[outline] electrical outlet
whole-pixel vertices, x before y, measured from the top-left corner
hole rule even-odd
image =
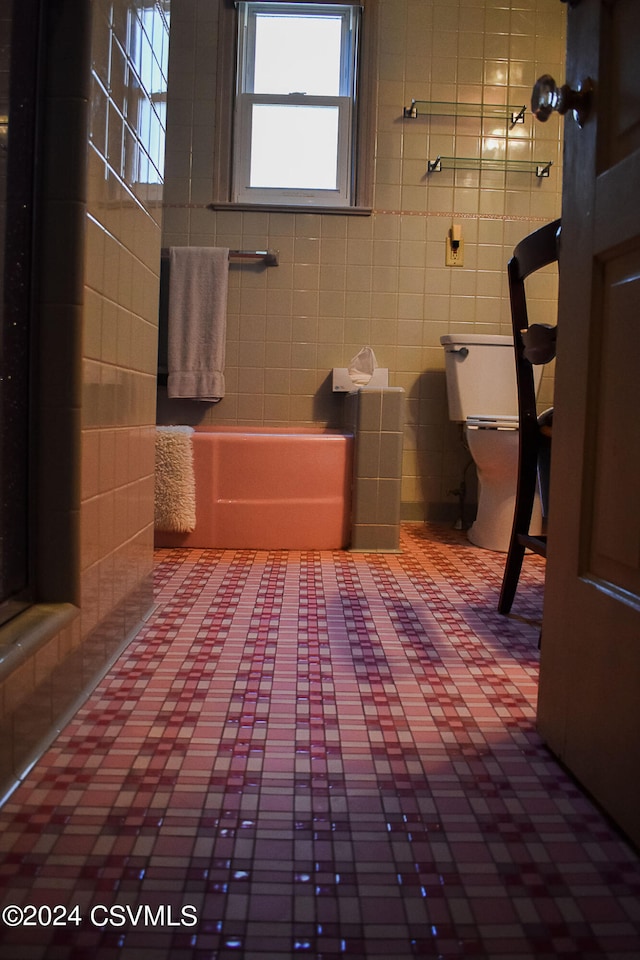
[[[445,266],[463,266],[464,262],[464,241],[459,239],[457,247],[453,246],[451,238],[447,236],[446,243]]]

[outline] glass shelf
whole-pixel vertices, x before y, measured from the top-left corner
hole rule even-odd
[[[440,172],[445,169],[486,170],[516,172],[535,173],[536,177],[541,178],[549,177],[552,161],[543,162],[510,160],[487,158],[468,158],[439,156],[434,160],[428,160],[427,173]]]
[[[523,123],[526,111],[526,106],[510,106],[468,103],[451,103],[416,100],[411,100],[411,107],[404,107],[403,116],[408,119],[415,119],[420,115],[465,117],[492,118],[499,118],[512,124]]]

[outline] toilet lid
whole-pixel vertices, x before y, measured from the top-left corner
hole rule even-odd
[[[471,416],[467,417],[466,424],[469,429],[517,430],[519,425],[519,420],[517,416],[507,415],[497,416]]]

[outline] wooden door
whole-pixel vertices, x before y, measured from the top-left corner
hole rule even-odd
[[[634,841],[640,845],[640,18],[637,0],[575,0],[567,9],[567,84],[575,89],[589,76],[595,87],[592,111],[581,130],[570,114],[566,115],[557,362],[547,573],[542,639],[538,721],[542,737],[584,786]]]

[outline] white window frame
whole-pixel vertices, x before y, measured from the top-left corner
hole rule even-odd
[[[360,18],[360,8],[350,4],[328,3],[272,2],[267,0],[239,0],[238,5],[238,43],[234,118],[232,203],[347,208],[354,204],[355,186],[354,170],[356,123],[356,107]],[[253,108],[259,104],[318,107],[327,106],[338,108],[337,189],[315,189],[283,187],[259,187],[250,185],[252,131],[251,127]],[[340,96],[310,96],[294,91],[288,94],[256,94],[253,89],[256,17],[265,13],[286,14],[297,16],[317,16],[324,13],[341,16],[342,23]]]

